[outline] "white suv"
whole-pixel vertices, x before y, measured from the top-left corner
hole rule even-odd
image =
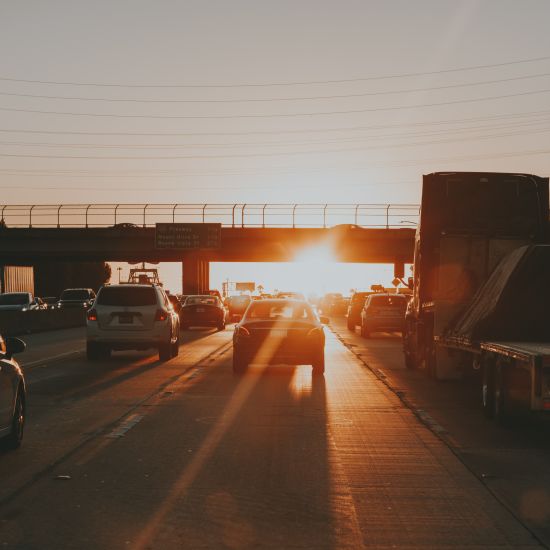
[[[179,319],[161,286],[149,284],[120,284],[104,286],[100,289],[92,309],[87,312],[87,358],[95,361],[103,356],[108,356],[112,350],[141,350],[153,348],[158,349],[160,361],[165,361],[179,354]]]

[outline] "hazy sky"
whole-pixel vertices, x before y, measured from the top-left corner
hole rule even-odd
[[[421,173],[439,170],[501,170],[550,174],[550,4],[549,0],[286,1],[154,1],[0,0],[0,181],[4,203],[111,202],[418,202]]]

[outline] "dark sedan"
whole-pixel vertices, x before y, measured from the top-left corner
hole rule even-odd
[[[61,294],[58,303],[58,308],[64,309],[67,308],[79,308],[88,309],[92,306],[96,296],[94,291],[89,288],[72,288],[70,289],[65,289]]]
[[[17,338],[9,337],[4,340],[0,335],[0,448],[7,449],[14,449],[19,447],[22,441],[26,410],[25,405],[26,400],[25,381],[22,371],[14,357],[15,354],[23,352],[25,348],[24,342]]]
[[[314,374],[323,374],[325,369],[324,347],[325,337],[323,326],[329,320],[324,317],[319,318],[311,305],[304,301],[276,299],[252,301],[240,323],[236,326],[233,339],[233,370],[237,373],[243,373],[250,363],[299,365],[304,364],[312,365]]]
[[[215,327],[219,330],[224,330],[226,325],[226,311],[222,303],[218,297],[207,295],[190,295],[187,298],[180,312],[181,326],[182,329],[188,329],[191,327]]]

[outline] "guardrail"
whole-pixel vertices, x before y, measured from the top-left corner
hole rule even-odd
[[[243,204],[69,204],[47,205],[0,205],[0,218],[2,225],[9,227],[86,227],[100,227],[125,226],[150,227],[160,222],[219,223],[226,227],[329,227],[342,224],[352,224],[363,227],[384,228],[413,227],[417,225],[420,206],[408,204]]]

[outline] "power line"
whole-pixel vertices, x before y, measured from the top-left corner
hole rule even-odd
[[[282,130],[264,130],[229,132],[108,132],[41,130],[17,129],[0,129],[0,133],[17,133],[26,134],[59,135],[100,136],[122,136],[145,137],[188,137],[225,136],[264,135],[299,134],[358,131],[393,128],[435,126],[477,121],[525,118],[544,116],[550,114],[550,110],[543,110],[520,113],[510,113],[478,117],[429,121],[405,122],[393,124],[345,127],[330,127],[306,129]]]
[[[365,92],[348,94],[270,98],[221,99],[150,99],[118,98],[67,96],[34,94],[10,92],[0,92],[0,96],[73,101],[107,102],[122,103],[185,104],[193,104],[200,103],[213,104],[278,102],[344,99],[366,97],[416,93],[479,86],[525,80],[550,76],[550,73],[541,73],[521,76],[467,83],[463,83],[428,87],[397,90],[388,90],[373,92]]]
[[[505,134],[494,134],[486,136],[454,138],[446,140],[436,140],[413,143],[409,142],[405,143],[389,145],[377,145],[331,149],[333,150],[321,149],[298,151],[287,151],[263,153],[251,153],[216,155],[183,155],[161,156],[114,156],[92,155],[62,155],[22,154],[0,153],[0,157],[11,158],[35,158],[73,160],[131,160],[135,161],[154,160],[191,160],[249,158],[325,154],[353,152],[382,149],[396,149],[429,145],[439,145],[458,142],[469,141],[473,139],[488,139],[524,135],[525,131]],[[550,131],[550,128],[547,128],[530,133],[545,133]]]
[[[357,82],[427,76],[474,70],[494,68],[549,60],[550,56],[539,57],[491,64],[458,67],[432,71],[402,73],[390,75],[383,75],[355,78],[323,80],[279,82],[255,83],[211,84],[130,84],[64,81],[55,81],[32,79],[20,79],[9,77],[0,77],[0,81],[35,84],[100,87],[113,88],[224,88],[286,86],[332,84]]]
[[[68,143],[9,141],[0,141],[0,145],[8,146],[80,149],[206,149],[231,149],[251,146],[256,147],[286,147],[307,145],[358,142],[396,138],[424,138],[449,134],[449,129],[418,132],[401,132],[389,134],[375,134],[347,137],[301,141],[253,141],[225,143],[189,143],[181,144],[167,143],[157,144],[153,143],[145,144],[126,143],[122,144],[118,143]],[[536,126],[550,122],[549,118],[526,122],[519,122],[508,124],[470,126],[452,129],[453,134],[476,131],[486,131],[503,130]],[[548,130],[546,126],[541,129],[525,130],[520,132],[501,134],[493,137],[530,134]],[[475,135],[468,139],[476,139]]]
[[[0,107],[0,111],[53,115],[74,116],[93,117],[116,118],[163,119],[175,120],[180,119],[246,119],[273,118],[288,118],[304,116],[306,117],[333,115],[358,114],[362,113],[373,112],[391,111],[453,105],[486,101],[491,101],[515,97],[535,95],[550,92],[550,89],[544,89],[531,91],[500,95],[432,103],[383,107],[337,111],[290,113],[267,114],[225,115],[130,115],[99,113],[81,113],[61,111],[48,111],[38,110]]]

